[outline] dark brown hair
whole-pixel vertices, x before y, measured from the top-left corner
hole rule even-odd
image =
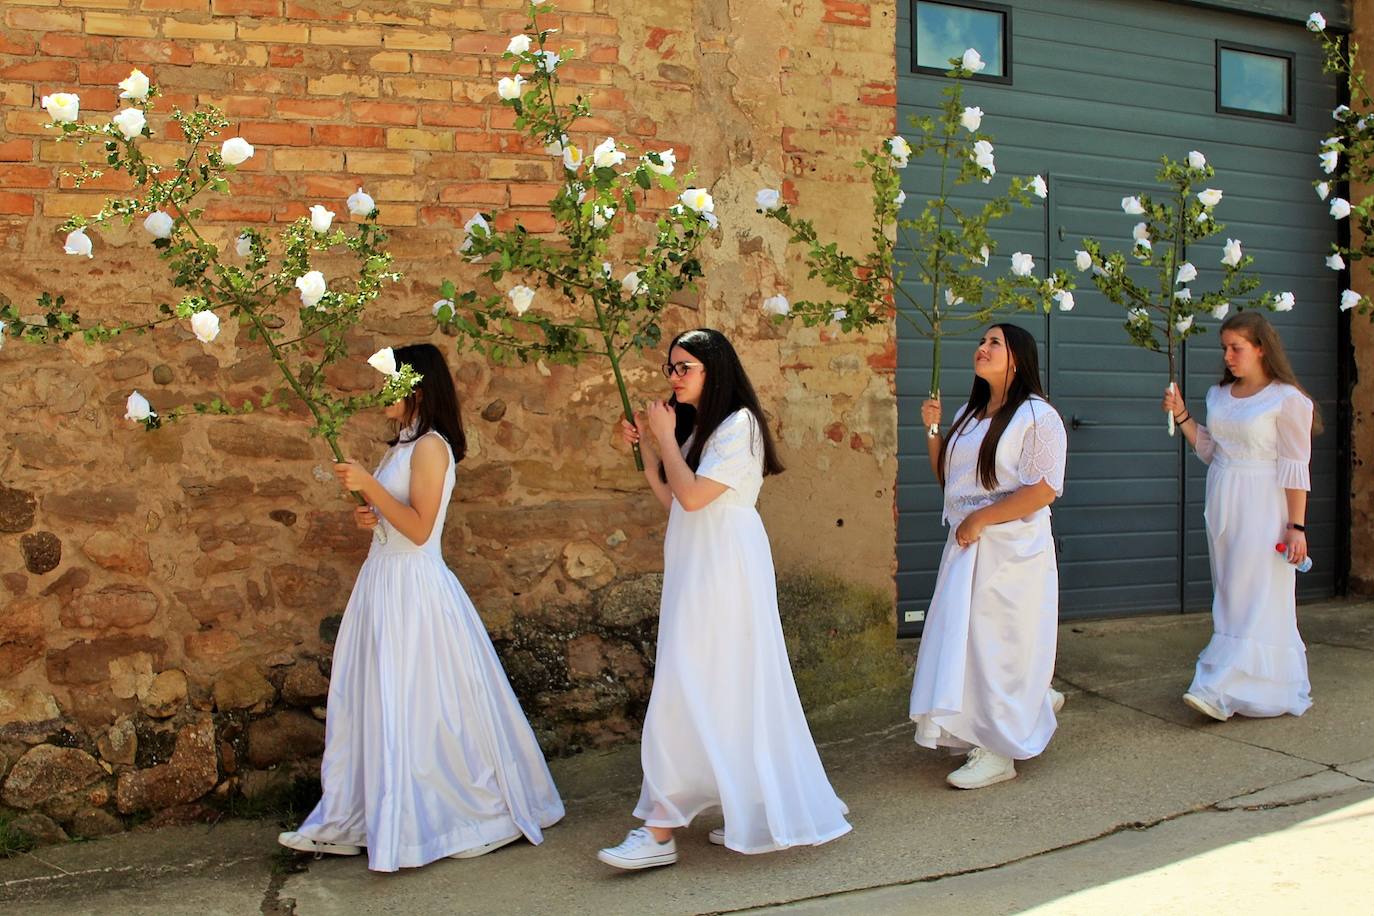
[[[406,438],[407,442],[415,441],[432,431],[436,431],[446,439],[453,453],[455,464],[464,459],[466,451],[466,440],[461,417],[461,407],[452,377],[442,352],[431,343],[421,343],[396,348],[394,352],[397,365],[409,365],[423,377],[415,389],[405,400],[407,421],[415,423],[415,431]],[[387,444],[396,445],[401,439],[400,433]]]
[[[1316,402],[1298,380],[1277,331],[1262,313],[1255,311],[1243,311],[1232,315],[1223,322],[1219,330],[1219,334],[1229,331],[1239,334],[1261,350],[1261,365],[1269,378],[1292,386],[1305,395],[1313,405],[1312,435],[1320,434],[1324,428]],[[1224,386],[1234,383],[1238,380],[1224,364],[1220,384]]]

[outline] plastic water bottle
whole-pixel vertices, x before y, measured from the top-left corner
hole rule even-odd
[[[1309,571],[1313,568],[1313,559],[1309,556],[1304,558],[1302,562],[1294,565],[1297,572],[1302,573]],[[1276,552],[1282,554],[1286,553],[1287,549],[1286,545],[1280,543],[1276,545]]]

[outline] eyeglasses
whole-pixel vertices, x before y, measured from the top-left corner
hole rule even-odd
[[[669,378],[678,377],[685,377],[691,368],[699,368],[703,365],[697,362],[685,361],[681,361],[674,363],[666,363],[661,366],[664,375]]]

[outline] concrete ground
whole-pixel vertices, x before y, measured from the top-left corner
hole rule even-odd
[[[637,874],[615,872],[594,860],[596,848],[618,841],[629,826],[638,786],[637,747],[557,761],[553,768],[569,812],[538,849],[521,843],[476,860],[444,861],[391,876],[368,873],[363,859],[288,857],[273,848],[277,823],[246,821],[135,832],[107,840],[45,848],[0,862],[0,909],[29,914],[329,914],[344,913],[681,914],[773,910],[808,914],[965,913],[1369,913],[1374,883],[1374,604],[1334,603],[1300,608],[1316,706],[1301,718],[1210,722],[1180,704],[1197,653],[1209,638],[1210,620],[1203,614],[1063,625],[1057,683],[1068,695],[1059,733],[1043,757],[1023,764],[1017,780],[974,792],[951,791],[943,781],[951,760],[913,745],[902,693],[875,693],[820,716],[815,729],[831,779],[851,809],[855,832],[825,846],[749,858],[707,844],[708,817],[679,835],[680,864]]]

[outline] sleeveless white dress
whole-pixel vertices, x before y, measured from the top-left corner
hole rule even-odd
[[[665,566],[654,682],[642,736],[643,784],[635,815],[654,827],[684,827],[704,810],[720,807],[725,817],[725,846],[740,853],[762,853],[800,845],[818,845],[850,832],[846,808],[828,781],[800,704],[779,619],[775,574],[768,538],[755,505],[763,480],[763,440],[752,412],[742,409],[726,418],[705,444],[696,474],[731,488],[698,511],[688,511],[673,500],[663,549]]]
[[[999,440],[996,455],[997,488],[989,491],[978,479],[976,460],[991,421],[982,419],[965,427],[948,449],[943,521],[950,527],[919,647],[909,713],[916,726],[915,742],[925,747],[948,747],[959,753],[977,746],[1007,758],[1026,759],[1042,754],[1058,724],[1048,696],[1056,657],[1058,614],[1058,575],[1048,506],[1024,518],[985,527],[978,541],[961,548],[953,536],[960,523],[976,510],[993,503],[1021,487],[1046,481],[1059,496],[1063,493],[1067,438],[1061,417],[1046,401],[1034,396],[1019,407]]]
[[[386,541],[374,538],[349,599],[334,649],[322,770],[323,798],[297,832],[316,841],[367,847],[370,869],[387,872],[417,866],[520,833],[537,845],[542,839],[541,829],[558,821],[565,812],[539,746],[511,688],[483,624],[458,580],[444,563],[440,541],[456,478],[451,448],[438,518],[427,542],[417,546],[382,518]],[[402,442],[387,451],[375,476],[388,492],[403,503],[409,502],[411,456],[417,442]]]
[[[1288,517],[1285,489],[1309,490],[1313,403],[1296,387],[1273,381],[1251,397],[1234,398],[1230,386],[1212,386],[1207,395],[1207,427],[1199,427],[1195,453],[1208,465],[1205,517],[1214,590],[1214,634],[1198,660],[1190,692],[1228,714],[1262,717],[1304,713],[1311,705],[1305,648],[1296,624],[1295,569],[1274,547],[1284,539]]]

